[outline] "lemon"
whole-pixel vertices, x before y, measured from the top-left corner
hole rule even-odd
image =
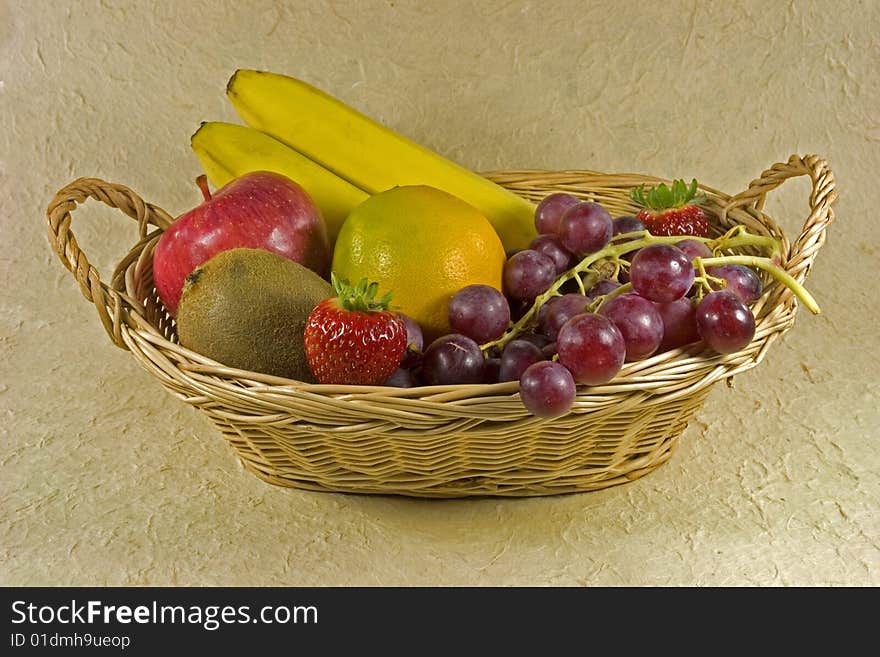
[[[409,185],[395,187],[372,196],[353,209],[342,225],[334,247],[333,270],[338,277],[354,282],[364,278],[378,282],[380,290],[393,292],[391,305],[419,324],[428,341],[452,331],[448,319],[448,305],[454,293],[471,284],[485,284],[501,290],[503,269],[506,259],[502,242],[487,218],[471,205],[444,191],[425,185]]]

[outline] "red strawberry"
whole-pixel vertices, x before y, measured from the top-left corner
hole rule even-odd
[[[399,366],[406,348],[407,332],[405,323],[398,314],[388,310],[391,294],[375,299],[378,283],[368,283],[365,278],[354,287],[332,275],[331,280],[336,296],[321,301],[309,314],[304,332],[304,344],[306,359],[318,383],[352,385],[382,385]]]
[[[705,198],[697,195],[697,182],[694,178],[689,186],[682,180],[675,180],[671,188],[662,183],[645,191],[644,185],[632,190],[630,196],[633,201],[643,207],[636,216],[651,234],[659,236],[679,236],[690,235],[702,237],[709,237],[709,229],[707,217],[699,205]]]

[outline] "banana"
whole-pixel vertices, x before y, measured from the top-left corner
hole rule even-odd
[[[236,177],[252,171],[267,170],[287,176],[302,187],[312,198],[324,217],[330,240],[334,243],[342,223],[352,209],[368,198],[368,194],[275,139],[249,127],[223,122],[203,122],[200,128],[191,136],[191,146],[211,183],[216,187],[221,187]]]
[[[368,193],[373,194],[401,185],[424,184],[447,191],[476,207],[492,224],[507,249],[523,249],[536,235],[534,220],[535,206],[530,202],[419,144],[389,129],[315,87],[292,77],[265,71],[239,69],[232,75],[227,86],[227,94],[238,114],[246,124],[277,139]]]

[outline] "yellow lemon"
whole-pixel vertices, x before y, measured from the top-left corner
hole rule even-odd
[[[365,277],[379,283],[380,293],[392,292],[392,306],[418,322],[428,342],[451,331],[448,319],[448,305],[453,295],[463,287],[473,284],[485,284],[501,290],[503,269],[506,259],[502,242],[487,218],[471,205],[448,193],[429,186],[411,185],[395,187],[370,197],[352,210],[341,227],[334,249],[333,270],[337,276],[354,283]]]

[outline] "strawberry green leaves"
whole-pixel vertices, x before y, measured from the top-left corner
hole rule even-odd
[[[673,182],[671,187],[661,183],[646,190],[645,184],[631,190],[630,195],[631,200],[640,206],[655,210],[661,210],[682,207],[686,205],[697,205],[705,201],[705,197],[697,194],[698,184],[696,179],[692,179],[689,185],[682,179],[678,179]]]
[[[392,292],[388,292],[378,299],[376,299],[379,289],[379,283],[369,281],[365,278],[361,279],[356,285],[352,286],[347,279],[339,279],[335,274],[331,272],[331,284],[342,307],[347,310],[351,311],[372,312],[389,310]]]

